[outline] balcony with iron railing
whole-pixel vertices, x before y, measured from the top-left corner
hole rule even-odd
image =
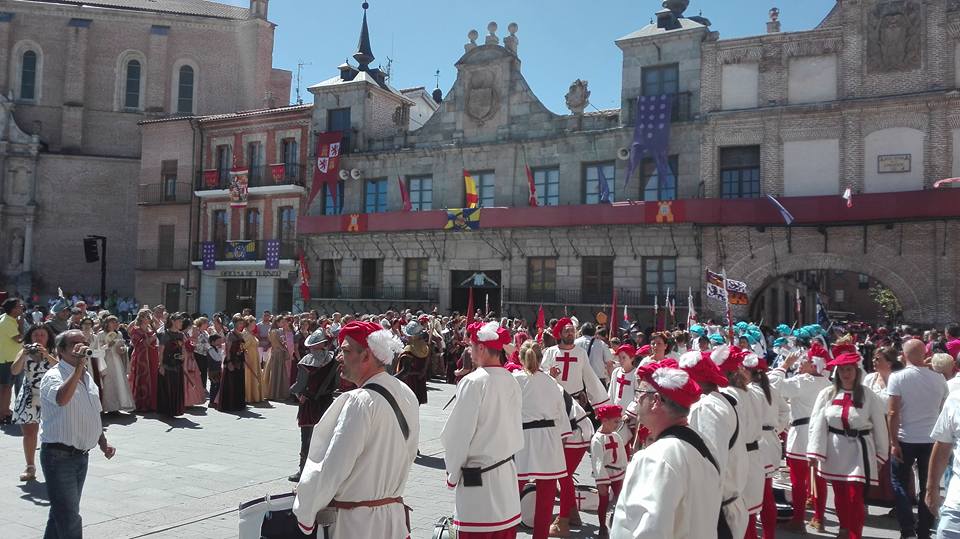
[[[311,297],[318,300],[329,299],[352,300],[380,300],[403,301],[420,301],[437,302],[439,298],[439,288],[426,288],[412,289],[401,287],[357,287],[339,286],[336,282],[329,285],[311,286]]]
[[[146,271],[169,271],[184,270],[189,267],[188,252],[186,249],[138,249],[137,254],[136,269]]]
[[[192,193],[190,182],[162,181],[161,182],[146,184],[140,184],[138,188],[138,204],[143,205],[172,204],[185,204],[190,202]]]
[[[267,240],[236,240],[232,241],[214,241],[214,255],[216,261],[253,261],[266,259]],[[279,247],[279,259],[295,259],[297,255],[297,242],[292,240],[281,240]],[[202,260],[200,243],[195,243],[192,250],[192,256],[194,261]]]
[[[275,186],[305,186],[310,168],[304,164],[291,163],[293,164],[277,164],[252,167],[247,169],[248,189]],[[197,171],[194,188],[198,191],[223,190],[230,188],[231,176],[229,169],[210,169]]]

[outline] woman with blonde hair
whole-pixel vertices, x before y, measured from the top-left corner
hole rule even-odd
[[[571,434],[570,422],[567,417],[562,390],[553,378],[540,370],[541,352],[540,345],[530,339],[522,343],[519,352],[519,358],[523,369],[512,373],[522,389],[522,412],[524,447],[516,456],[517,474],[521,496],[527,481],[536,481],[536,505],[533,537],[537,539],[546,538],[553,520],[552,510],[557,488],[557,480],[567,475],[563,449],[563,438]]]
[[[125,368],[125,359],[127,355],[127,346],[122,336],[119,332],[119,320],[116,316],[110,315],[103,319],[102,331],[95,335],[94,347],[103,350],[104,354],[102,361],[105,367],[101,373],[102,391],[102,412],[107,413],[119,411],[132,411],[135,406],[131,391],[127,381],[127,374]]]
[[[138,312],[135,322],[130,325],[129,331],[132,347],[128,380],[134,400],[135,410],[141,412],[154,412],[157,407],[157,387],[159,364],[159,354],[158,341],[152,313],[149,309],[143,309]]]

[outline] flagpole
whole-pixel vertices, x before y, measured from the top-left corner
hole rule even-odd
[[[726,314],[728,324],[728,328],[731,344],[734,344],[734,329],[731,309],[729,299],[729,291],[727,287],[727,279],[724,267],[722,269],[723,289],[724,293]]]

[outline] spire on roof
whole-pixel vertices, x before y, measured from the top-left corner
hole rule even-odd
[[[360,71],[367,71],[370,63],[375,59],[371,49],[367,21],[366,12],[369,7],[368,2],[363,2],[362,7],[364,11],[361,31],[358,46],[358,50],[353,54],[353,58],[358,62]]]

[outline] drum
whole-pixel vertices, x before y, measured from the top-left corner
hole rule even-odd
[[[273,496],[268,495],[239,505],[239,539],[284,539],[290,537],[295,537],[328,539],[332,534],[332,528],[336,521],[336,509],[324,509],[317,514],[316,527],[311,535],[305,535],[300,532],[296,518],[291,511],[296,494],[291,492]]]
[[[448,517],[442,517],[436,522],[432,539],[456,539],[457,535],[452,523],[452,518]]]
[[[582,511],[595,512],[598,510],[599,502],[599,498],[596,487],[587,485],[576,485],[575,491],[577,506],[578,510]]]
[[[535,482],[530,482],[523,486],[520,496],[521,522],[524,526],[533,529],[534,523],[536,508],[536,486]]]

